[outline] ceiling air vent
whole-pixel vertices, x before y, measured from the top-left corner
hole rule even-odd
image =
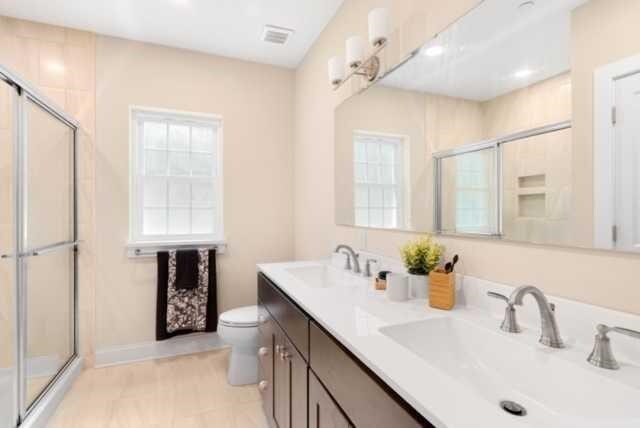
[[[262,40],[266,42],[278,44],[285,44],[294,31],[291,29],[270,25],[265,25],[262,37]]]

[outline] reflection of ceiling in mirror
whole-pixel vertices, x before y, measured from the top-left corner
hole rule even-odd
[[[426,44],[414,58],[379,82],[384,86],[444,95],[478,101],[485,101],[557,75],[570,69],[570,21],[571,11],[589,0],[485,0],[482,4]]]

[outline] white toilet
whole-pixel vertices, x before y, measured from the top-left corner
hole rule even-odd
[[[259,339],[258,328],[258,306],[247,306],[230,310],[223,313],[219,316],[217,331],[222,340],[231,346],[232,348],[228,370],[228,382],[232,385],[238,385],[253,384],[257,383],[258,377],[258,343]]]

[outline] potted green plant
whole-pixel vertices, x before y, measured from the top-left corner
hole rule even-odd
[[[409,286],[412,297],[417,298],[427,298],[428,294],[428,275],[438,264],[444,251],[444,247],[436,242],[429,234],[414,241],[410,241],[400,249],[401,257],[408,272],[409,276]]]

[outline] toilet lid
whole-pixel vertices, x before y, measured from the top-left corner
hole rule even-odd
[[[222,324],[229,326],[246,327],[258,326],[258,307],[254,305],[233,309],[225,312],[220,315],[219,320]]]

